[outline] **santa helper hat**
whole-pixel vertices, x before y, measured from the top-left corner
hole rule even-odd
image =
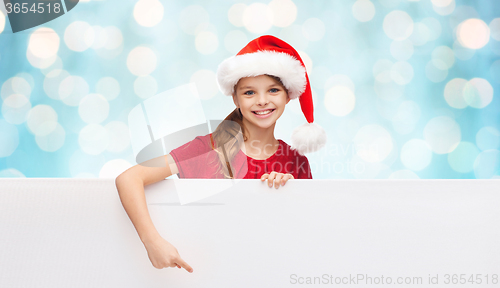
[[[238,54],[223,61],[219,66],[217,72],[217,78],[219,87],[224,94],[230,96],[233,94],[235,86],[241,78],[266,74],[279,77],[289,93],[289,98],[294,99],[299,98],[301,109],[308,123],[306,123],[294,129],[291,136],[292,143],[291,147],[302,155],[319,150],[326,144],[326,133],[322,127],[314,123],[312,93],[308,76],[303,62],[297,51],[290,45],[278,38],[269,35],[265,35],[255,39],[248,43]]]

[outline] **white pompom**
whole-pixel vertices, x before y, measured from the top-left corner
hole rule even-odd
[[[291,148],[297,151],[299,154],[304,155],[305,153],[309,153],[317,151],[323,147],[326,143],[327,136],[325,130],[320,126],[314,123],[306,123],[294,129],[291,136],[292,143]]]

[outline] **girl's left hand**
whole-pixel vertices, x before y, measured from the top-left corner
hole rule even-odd
[[[293,175],[292,174],[288,174],[280,173],[274,171],[270,173],[271,174],[266,173],[261,176],[261,181],[265,181],[267,178],[269,187],[273,187],[273,182],[274,180],[274,185],[276,189],[278,189],[281,183],[281,186],[284,186],[286,182],[290,179],[294,179]]]

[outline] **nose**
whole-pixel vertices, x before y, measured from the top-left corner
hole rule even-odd
[[[262,92],[258,93],[258,94],[256,98],[257,102],[257,104],[260,106],[264,106],[268,104],[269,102],[268,96],[267,93],[263,93]]]

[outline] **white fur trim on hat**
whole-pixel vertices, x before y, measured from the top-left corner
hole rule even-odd
[[[276,76],[280,78],[283,84],[288,91],[291,99],[298,98],[305,90],[307,82],[305,74],[306,72],[300,61],[291,55],[286,53],[267,50],[262,50],[256,52],[233,56],[223,61],[219,66],[217,72],[217,78],[220,89],[226,95],[231,96],[234,91],[234,87],[241,78],[266,74]]]
[[[327,138],[325,130],[320,126],[314,123],[306,123],[294,129],[291,136],[292,143],[291,148],[295,150],[300,154],[303,155],[306,153],[314,152],[322,148],[326,143]]]

